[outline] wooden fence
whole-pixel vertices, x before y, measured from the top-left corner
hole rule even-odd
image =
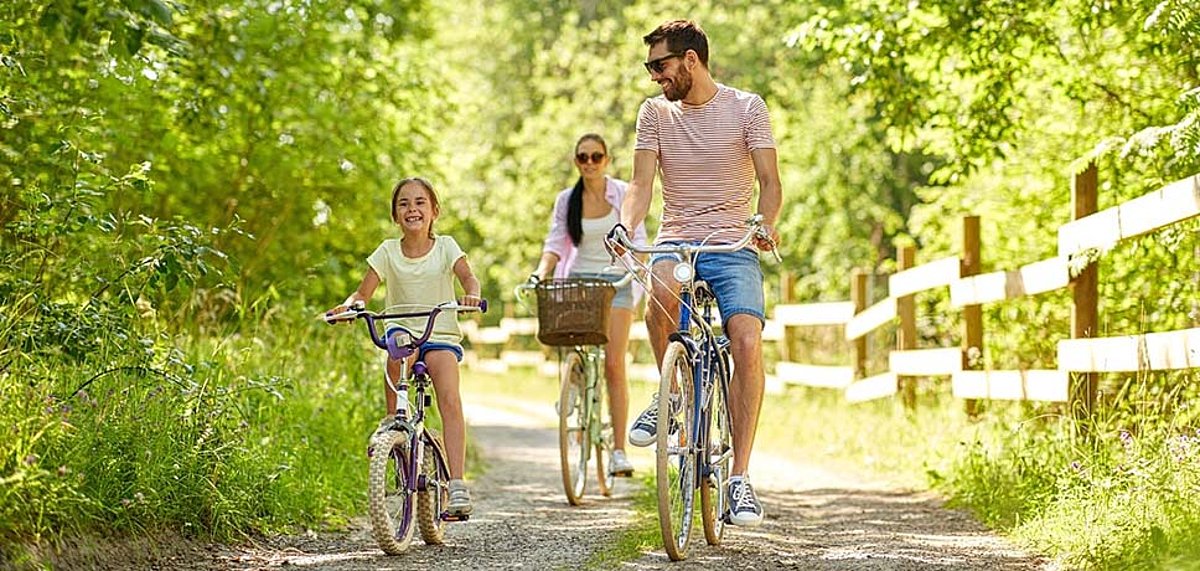
[[[966,399],[968,410],[973,410],[976,399],[1076,401],[1082,413],[1090,412],[1095,404],[1098,373],[1200,368],[1200,328],[1114,337],[1096,337],[1098,318],[1098,255],[1119,243],[1200,216],[1200,174],[1097,213],[1097,169],[1094,164],[1075,176],[1072,192],[1073,219],[1058,229],[1057,256],[1008,270],[980,273],[980,225],[978,216],[963,217],[962,253],[917,265],[915,248],[901,248],[897,255],[897,272],[887,277],[888,296],[868,305],[868,275],[860,271],[851,274],[850,301],[777,305],[768,320],[763,340],[777,344],[779,357],[768,377],[768,390],[777,392],[789,383],[842,390],[849,401],[865,401],[899,394],[908,405],[915,401],[914,377],[949,376],[954,396]],[[1057,368],[1028,370],[984,370],[982,305],[1064,289],[1069,288],[1073,299],[1071,337],[1057,341]],[[958,347],[918,348],[915,294],[948,287],[950,304],[961,313],[961,342]],[[800,363],[790,359],[788,338],[795,328],[839,325],[850,348],[850,363],[835,366]],[[499,327],[467,328],[466,335],[475,346],[511,346],[514,339],[534,336],[537,323],[531,318],[504,318]],[[535,366],[552,375],[556,365],[545,350],[505,348],[477,358],[473,366],[502,371],[513,365]],[[896,323],[896,347],[887,351],[887,371],[867,376],[868,335],[879,328]],[[638,351],[644,357],[630,364],[630,379],[657,379],[649,351]],[[647,332],[638,320],[630,337],[635,341],[645,341]]]

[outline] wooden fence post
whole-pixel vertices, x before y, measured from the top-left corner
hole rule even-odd
[[[902,351],[916,349],[916,337],[915,298],[913,293],[897,298],[897,314],[900,324],[897,334],[897,348]],[[902,400],[908,410],[915,410],[916,404],[916,379],[912,377],[900,377],[899,381]],[[912,246],[906,246],[899,249],[897,253],[897,271],[901,271],[915,267],[915,260],[916,248]]]
[[[981,369],[983,344],[982,305],[967,305],[962,309],[963,329],[961,345],[963,352],[963,370]],[[960,277],[976,276],[981,270],[981,249],[980,218],[976,214],[963,217],[963,251],[960,264]],[[965,412],[972,418],[978,415],[979,400],[968,398],[965,402]]]
[[[868,291],[868,276],[866,272],[857,268],[851,273],[851,300],[853,304],[855,316],[859,314],[869,306]],[[865,378],[866,374],[867,346],[867,335],[862,335],[853,341],[853,356],[854,378],[859,379]]]
[[[795,353],[793,349],[795,345],[795,328],[783,326],[783,335],[779,347],[779,361],[792,361]],[[780,292],[779,303],[789,304],[794,302],[794,277],[792,273],[788,271],[783,271],[780,277]]]
[[[1071,280],[1073,300],[1071,338],[1090,338],[1096,336],[1098,320],[1098,270],[1096,262],[1089,262],[1085,268]],[[1072,192],[1073,221],[1097,212],[1098,207],[1098,166],[1093,161],[1083,172],[1075,174]],[[1096,407],[1098,373],[1077,373],[1072,392],[1072,407],[1078,416],[1090,418]]]

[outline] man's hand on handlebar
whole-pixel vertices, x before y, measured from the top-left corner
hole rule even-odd
[[[623,244],[630,242],[628,229],[622,224],[618,223],[608,233],[604,242],[606,249],[614,259],[623,258],[627,251]]]
[[[767,251],[775,250],[779,247],[780,241],[780,234],[774,226],[764,224],[759,229],[754,238],[755,244],[760,250]]]
[[[780,235],[774,226],[764,224],[759,227],[755,233],[754,240],[756,247],[761,251],[770,251],[777,262],[783,262],[779,249]]]

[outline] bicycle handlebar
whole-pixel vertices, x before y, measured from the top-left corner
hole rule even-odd
[[[482,299],[479,306],[471,306],[461,305],[456,302],[444,302],[424,311],[397,313],[378,313],[365,310],[365,303],[357,302],[345,311],[334,314],[324,314],[323,319],[326,323],[331,325],[336,323],[361,319],[365,320],[373,343],[381,349],[387,350],[387,341],[378,334],[375,325],[376,320],[405,318],[428,317],[424,331],[420,336],[406,344],[412,347],[416,347],[425,343],[432,334],[437,316],[444,311],[467,312],[478,311],[486,314],[488,303]]]
[[[773,242],[763,229],[762,214],[756,214],[746,221],[748,228],[746,235],[734,243],[708,245],[678,244],[640,247],[633,243],[629,236],[627,231],[621,232],[614,228],[605,239],[605,245],[611,255],[617,256],[613,246],[618,246],[628,251],[641,254],[670,253],[723,253],[739,251],[744,248],[756,237],[763,239],[773,244]],[[772,248],[776,258],[780,259],[776,248]]]

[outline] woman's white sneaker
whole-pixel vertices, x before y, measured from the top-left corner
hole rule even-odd
[[[634,471],[634,467],[628,459],[624,450],[617,449],[612,451],[610,458],[609,469],[609,473],[615,476],[622,477],[631,477]]]

